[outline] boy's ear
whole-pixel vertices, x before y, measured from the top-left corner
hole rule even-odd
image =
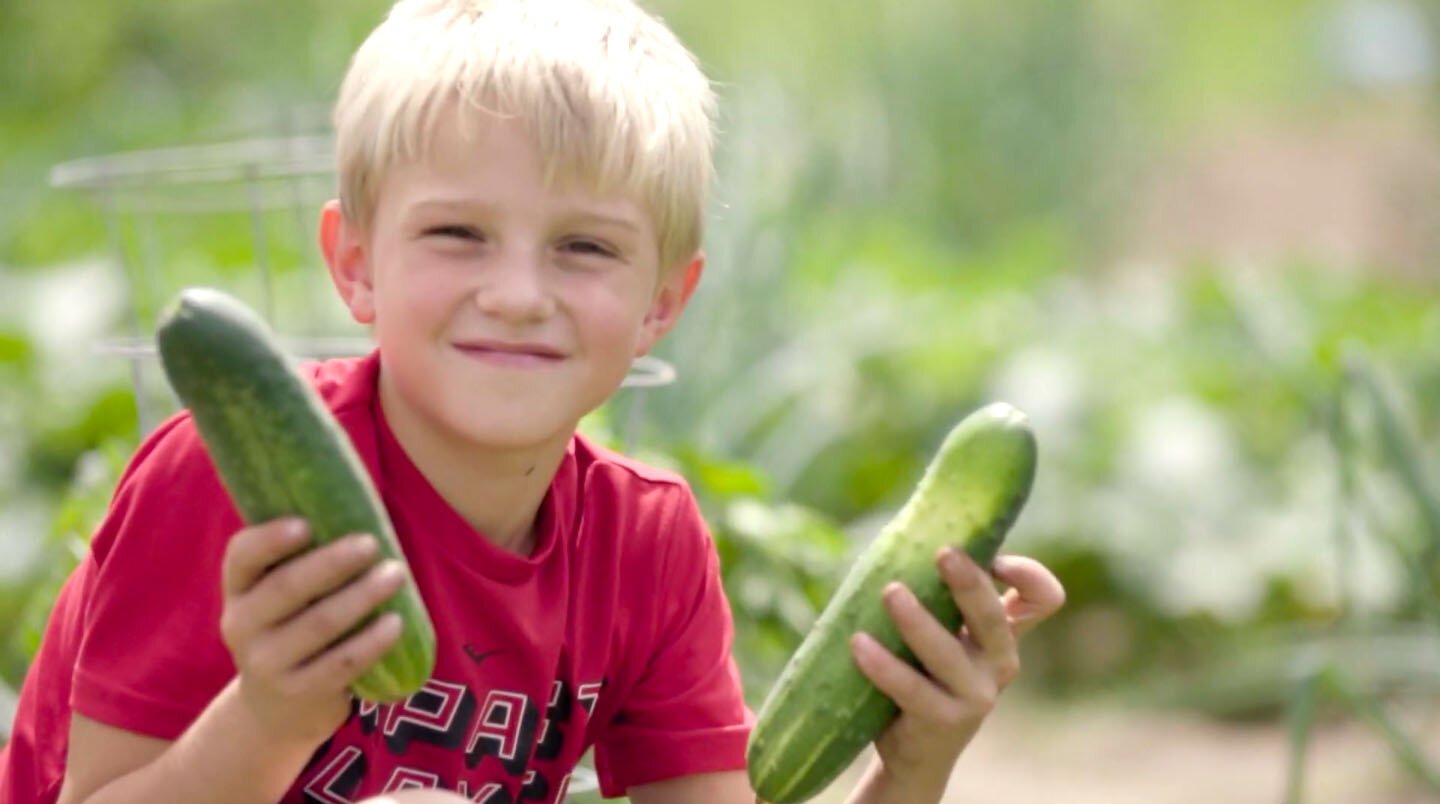
[[[333,283],[356,323],[367,325],[374,323],[375,315],[373,278],[364,232],[345,217],[338,200],[332,199],[325,204],[321,212],[318,235],[319,245]]]
[[[703,252],[697,252],[683,267],[670,269],[659,285],[644,319],[641,337],[636,350],[636,356],[645,355],[675,325],[699,283],[705,260]]]

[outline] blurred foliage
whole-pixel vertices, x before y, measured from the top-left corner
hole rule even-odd
[[[1067,584],[1069,606],[1027,640],[1025,685],[1056,695],[1113,694],[1246,718],[1291,712],[1299,776],[1306,732],[1327,690],[1382,726],[1387,702],[1437,696],[1435,456],[1440,449],[1440,313],[1433,274],[1403,278],[1387,266],[1278,259],[1259,264],[1195,253],[1143,265],[1116,260],[1140,177],[1172,142],[1257,111],[1304,116],[1368,92],[1324,44],[1334,14],[1366,3],[1313,0],[1071,4],[736,2],[656,3],[705,64],[722,92],[720,171],[701,292],[660,353],[680,369],[676,385],[625,392],[585,423],[592,433],[690,478],[716,536],[737,621],[737,649],[752,699],[758,700],[854,555],[900,505],[949,425],[984,402],[1003,398],[1031,414],[1042,452],[1038,484],[1009,544],[1044,559]],[[48,189],[46,171],[61,160],[137,149],[324,130],[325,109],[351,50],[387,4],[209,0],[192,4],[54,2],[0,6],[0,266],[0,507],[0,680],[16,685],[46,608],[138,435],[136,412],[173,405],[151,362],[96,355],[96,340],[146,329],[160,301],[179,284],[216,283],[256,299],[257,231],[262,232],[278,325],[291,334],[349,334],[309,246],[310,206],[206,214],[177,194],[167,211],[106,216],[104,198]],[[1440,5],[1404,5],[1435,25]],[[309,204],[324,179],[296,191]],[[1381,729],[1403,748],[1403,727]]]

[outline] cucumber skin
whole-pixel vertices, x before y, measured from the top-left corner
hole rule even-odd
[[[1034,436],[1023,413],[999,402],[967,416],[951,430],[906,505],[861,554],[781,674],[761,708],[747,751],[747,765],[752,786],[763,801],[779,804],[805,801],[823,791],[883,730],[898,712],[897,706],[860,672],[852,657],[848,640],[857,631],[865,631],[902,659],[918,667],[917,661],[882,605],[881,592],[890,581],[901,580],[948,630],[957,631],[963,620],[934,562],[935,553],[944,544],[961,547],[982,566],[989,565],[1023,506],[1033,484],[1037,452]]]
[[[373,534],[384,557],[404,559],[384,506],[349,438],[270,333],[264,321],[241,302],[214,289],[187,288],[163,314],[157,330],[157,343],[168,380],[192,416],[223,483],[246,522],[259,523],[294,514],[307,520],[315,547],[352,533]],[[419,689],[432,674],[435,658],[435,631],[413,579],[362,623],[356,631],[387,610],[402,616],[402,635],[384,656],[353,683],[352,690],[362,698],[383,703],[404,699]]]

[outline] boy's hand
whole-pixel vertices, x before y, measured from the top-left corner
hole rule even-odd
[[[220,629],[238,670],[239,698],[274,738],[318,743],[329,737],[348,715],[350,707],[349,685],[385,653],[400,634],[400,619],[393,613],[385,613],[364,629],[340,641],[361,620],[402,587],[405,568],[395,561],[374,562],[379,552],[373,536],[348,536],[311,551],[303,521],[284,519],[241,529],[230,541],[222,566],[224,603]]]
[[[866,635],[858,634],[852,639],[852,652],[861,671],[900,707],[900,715],[875,742],[885,778],[918,795],[940,797],[956,760],[997,702],[997,697],[1019,673],[1018,636],[1051,615],[1063,605],[1065,593],[1058,579],[1039,562],[1020,556],[1001,556],[992,564],[995,577],[1010,587],[1003,597],[995,592],[990,577],[962,551],[947,549],[937,554],[937,563],[966,622],[957,637],[932,616],[902,584],[892,583],[884,592],[884,603],[906,642],[919,658],[924,674],[903,662]]]

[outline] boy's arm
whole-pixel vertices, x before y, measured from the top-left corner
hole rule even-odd
[[[233,681],[178,740],[171,742],[120,729],[75,713],[72,718],[66,775],[59,799],[60,804],[142,801],[151,802],[274,802],[281,798],[316,748],[308,742],[276,740],[238,699],[238,685]]]
[[[111,780],[116,779],[152,762],[171,745],[170,741],[139,734],[108,725],[76,713],[72,713],[67,750],[70,758],[58,801],[62,804],[83,801],[87,795]]]

